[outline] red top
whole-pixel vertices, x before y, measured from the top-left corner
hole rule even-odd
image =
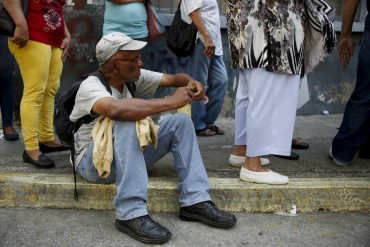
[[[27,18],[27,22],[29,31],[29,36],[30,40],[39,42],[53,46],[60,47],[65,36],[64,31],[64,26],[63,7],[67,0],[30,0],[29,5]]]

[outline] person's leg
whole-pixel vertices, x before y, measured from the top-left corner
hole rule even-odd
[[[6,36],[0,35],[0,97],[0,104],[2,119],[2,125],[4,133],[5,139],[10,141],[19,139],[19,135],[15,130],[13,126],[13,120],[14,104],[12,83],[14,64],[14,57],[10,52],[8,48],[8,37]]]
[[[208,178],[200,153],[193,125],[191,119],[185,114],[177,113],[163,120],[160,124],[158,136],[158,145],[155,149],[153,145],[149,145],[144,152],[145,161],[148,167],[153,165],[166,154],[171,151],[173,155],[176,170],[180,180],[178,185],[179,197],[179,202],[181,207],[189,206],[201,202],[211,200],[210,196],[208,192],[209,188]]]
[[[266,169],[261,166],[260,156],[270,154],[279,153],[285,155],[290,153],[291,143],[293,132],[299,84],[299,75],[293,75],[277,74],[265,71],[264,69],[246,69],[241,71],[240,76],[242,77],[241,81],[247,84],[249,103],[246,116],[247,149],[246,159],[240,173],[240,178],[242,181],[271,184],[285,184],[289,181],[288,177],[279,174]]]
[[[211,126],[212,127],[217,119],[221,110],[226,92],[227,80],[227,74],[224,62],[222,56],[214,56],[211,60],[210,69],[208,75],[208,83],[207,95],[209,98],[209,102],[206,104],[207,112],[205,120],[207,127]],[[223,131],[218,132],[217,129],[214,130],[210,128],[218,134],[223,134]]]
[[[241,167],[244,163],[246,159],[246,143],[247,139],[246,126],[246,120],[247,122],[246,115],[247,111],[249,102],[248,93],[248,89],[247,85],[243,80],[243,76],[240,76],[237,90],[236,94],[235,115],[235,139],[233,148],[229,158],[229,165],[236,167]],[[265,158],[260,158],[261,165],[267,165],[271,162]]]
[[[198,145],[192,121],[187,115],[180,113],[172,116],[166,119],[161,123],[158,135],[158,146],[156,149],[150,144],[144,152],[145,159],[148,166],[152,165],[165,155],[168,151],[172,151],[174,159],[176,170],[180,180],[178,185],[180,209],[179,215],[180,219],[190,221],[199,221],[215,227],[231,227],[237,222],[236,217],[232,214],[218,210],[214,203],[212,203],[210,196],[208,192],[209,188],[208,177],[203,164]]]
[[[247,79],[249,86],[249,96],[250,102],[247,114],[247,148],[247,156],[253,157],[263,155],[273,154],[286,155],[290,155],[295,119],[297,102],[298,102],[299,79],[299,75],[280,74],[276,73],[268,72],[263,69],[248,70]]]
[[[30,153],[35,150],[39,151],[39,126],[40,112],[44,98],[45,92],[47,85],[50,64],[51,52],[51,47],[48,45],[33,41],[28,41],[27,45],[20,50],[17,45],[12,42],[8,42],[11,51],[18,62],[24,83],[24,89],[21,104],[21,111],[22,131],[25,147],[31,157],[36,160],[40,154],[39,152],[35,155]]]
[[[42,102],[40,111],[39,120],[40,125],[39,126],[39,139],[41,143],[54,141],[54,129],[53,124],[54,106],[55,96],[59,88],[60,82],[60,77],[62,72],[63,64],[61,57],[62,53],[62,49],[55,47],[51,47],[51,52],[50,67],[48,72],[47,83]]]
[[[116,195],[114,199],[114,205],[116,212],[116,219],[115,224],[117,229],[140,241],[147,243],[161,243],[167,241],[171,236],[171,232],[167,229],[154,221],[148,214],[146,205],[148,180],[144,158],[137,139],[135,122],[114,122],[113,127],[113,141],[114,157],[111,168],[111,174],[105,179],[100,178],[96,169],[93,164],[93,142],[92,140],[77,168],[77,172],[85,179],[94,183],[111,183],[116,181]]]
[[[117,190],[114,200],[114,205],[116,212],[116,218],[119,220],[128,220],[148,214],[146,202],[147,202],[147,195],[148,179],[146,166],[144,158],[143,152],[140,148],[136,132],[136,127],[135,122],[125,122],[115,121],[113,124],[113,154],[114,156],[111,168],[111,175],[106,179],[99,178],[98,173],[93,164],[93,142],[91,141],[87,150],[84,154],[77,169],[78,173],[85,179],[91,182],[98,183],[109,183],[115,181]]]
[[[208,80],[209,70],[211,62],[211,59],[210,59],[204,55],[204,46],[202,42],[198,40],[192,53],[188,60],[187,68],[187,72],[191,77],[200,82],[206,87],[208,87]],[[200,101],[196,101],[191,104],[191,115],[193,122],[196,131],[204,130],[206,128],[207,106],[201,99]],[[207,96],[209,91],[206,90]]]
[[[105,184],[113,183],[114,182],[116,177],[115,167],[112,163],[110,175],[106,178],[100,178],[98,172],[93,163],[93,154],[94,144],[92,140],[91,140],[89,145],[82,158],[76,169],[76,172],[83,178],[88,181],[92,183]]]
[[[12,82],[14,63],[14,58],[9,51],[8,46],[8,37],[0,35],[0,51],[1,49],[0,56],[0,103],[2,118],[2,123],[3,127],[8,127],[13,126],[13,113],[14,107],[12,86]]]
[[[369,124],[370,120],[370,90],[369,92],[370,84],[370,33],[365,31],[362,41],[359,52],[357,71],[357,78],[354,90],[346,106],[342,122],[339,130],[332,143],[332,153],[334,160],[340,162],[341,164],[348,165],[352,160],[355,154],[366,141],[370,131]]]
[[[249,105],[248,88],[247,84],[245,81],[243,74],[243,69],[239,71],[239,79],[238,86],[236,94],[235,117],[235,138],[234,145],[238,147],[234,154],[239,156],[246,155],[246,147],[247,141],[247,134],[246,130],[247,120],[247,110]]]

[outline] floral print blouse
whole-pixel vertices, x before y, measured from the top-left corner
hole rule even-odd
[[[65,35],[64,30],[64,11],[63,7],[67,0],[30,0],[29,5],[27,19],[27,23],[29,31],[29,36],[30,40],[36,41],[45,44],[57,47],[61,46]]]
[[[304,74],[304,61],[303,57],[304,47],[304,34],[307,16],[304,6],[304,0],[226,0],[227,27],[232,65],[233,69],[244,68],[264,68],[268,71],[280,73],[295,74]]]

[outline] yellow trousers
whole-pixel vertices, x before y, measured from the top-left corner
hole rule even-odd
[[[26,150],[34,150],[39,149],[39,142],[45,142],[54,140],[53,118],[54,108],[54,102],[55,96],[60,84],[60,77],[62,72],[63,64],[61,57],[62,53],[62,49],[34,41],[29,40],[26,46],[21,48],[9,40],[8,42],[9,48],[18,63],[24,84],[23,97],[22,97],[20,109],[23,138]]]

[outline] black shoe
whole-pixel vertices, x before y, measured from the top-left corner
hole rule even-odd
[[[41,168],[49,168],[54,166],[55,164],[55,162],[44,154],[41,154],[38,159],[39,160],[34,160],[28,155],[26,151],[24,151],[23,156],[23,161],[28,163],[32,164]]]
[[[309,144],[307,143],[301,142],[299,143],[295,143],[297,144],[292,143],[292,147],[290,148],[295,149],[307,149],[309,148]]]
[[[361,150],[358,155],[359,158],[364,159],[370,159],[370,153],[361,152]]]
[[[43,153],[47,153],[54,152],[70,150],[71,148],[71,146],[63,143],[61,143],[61,146],[55,147],[50,147],[45,145],[41,143],[39,143],[39,147],[41,152]]]
[[[214,203],[210,201],[206,201],[197,204],[185,207],[180,208],[179,216],[181,220],[194,221],[199,221],[215,227],[230,227],[235,225],[237,221],[235,215],[225,212],[218,210]]]
[[[5,140],[10,141],[14,141],[19,139],[19,134],[15,131],[13,127],[5,127],[7,128],[3,128],[3,132]],[[6,133],[5,129],[10,130],[11,133]]]
[[[15,132],[16,133],[12,133],[8,134],[4,133],[4,136],[5,140],[10,141],[14,141],[19,139],[19,134]]]
[[[120,231],[125,233],[139,241],[146,243],[154,243],[158,244],[167,242],[171,238],[172,234],[169,230],[152,220],[148,214],[144,216],[139,217],[129,220],[116,220],[116,228]]]
[[[273,155],[275,156],[283,159],[294,160],[298,160],[300,156],[298,156],[300,155],[294,152],[292,150],[291,153],[289,156],[277,155]]]

